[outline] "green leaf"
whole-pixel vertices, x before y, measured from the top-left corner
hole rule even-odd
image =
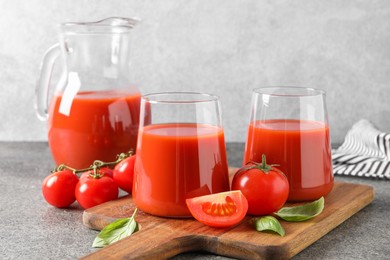
[[[130,218],[120,218],[106,226],[97,236],[94,241],[92,247],[99,248],[104,247],[122,239],[138,231],[139,229],[138,223],[136,222],[134,218],[137,211],[137,207],[133,214]]]
[[[275,214],[284,220],[294,222],[304,221],[312,218],[318,215],[323,211],[324,207],[324,199],[322,196],[321,198],[315,201],[300,206],[288,207],[284,207],[282,208],[277,212]]]
[[[271,216],[266,216],[264,217],[256,218],[252,219],[252,222],[254,226],[257,231],[272,231],[277,233],[281,236],[283,236],[285,235],[285,231],[278,220],[275,217]]]

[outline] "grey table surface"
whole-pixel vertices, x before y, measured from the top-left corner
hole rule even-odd
[[[97,232],[84,227],[82,223],[82,216],[83,210],[75,204],[70,209],[56,209],[45,202],[41,194],[41,182],[55,165],[51,158],[49,147],[46,142],[0,142],[0,189],[2,193],[0,197],[0,259],[76,259],[98,250],[91,247]],[[364,179],[355,177],[342,177],[336,176],[336,180],[371,185],[375,190],[375,198],[372,203],[294,257],[294,259],[390,259],[390,227],[390,182],[383,180]],[[228,158],[230,166],[239,166],[241,163],[244,145],[240,143],[227,143]],[[175,256],[174,259],[228,259],[221,256],[212,255],[205,252],[193,252]]]

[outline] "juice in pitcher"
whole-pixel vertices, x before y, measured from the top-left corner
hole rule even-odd
[[[133,18],[119,17],[109,17],[99,21],[66,22],[59,24],[59,42],[48,49],[44,56],[36,90],[36,110],[39,118],[48,122],[48,141],[54,161],[58,164],[64,164],[77,169],[89,167],[95,160],[108,161],[114,161],[117,154],[136,148],[137,133],[139,124],[140,91],[132,82],[130,64],[131,33],[138,20]],[[54,86],[52,82],[53,68],[57,62],[61,62],[61,74],[58,78],[55,89],[50,89]]]
[[[61,95],[54,96],[50,107],[48,125],[48,139],[54,160],[58,164],[64,163],[75,168],[82,168],[89,167],[94,160],[111,161],[115,160],[117,154],[128,151],[136,148],[139,120],[140,94],[130,94],[118,91],[101,91],[99,92],[80,92],[73,99],[67,100]]]

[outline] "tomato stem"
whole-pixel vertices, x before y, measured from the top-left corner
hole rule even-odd
[[[262,168],[264,169],[268,168],[266,162],[266,155],[264,154],[262,154]]]
[[[272,165],[267,165],[266,160],[266,155],[264,154],[262,154],[262,159],[261,163],[256,165],[257,168],[261,170],[265,173],[268,174],[269,171],[272,170]]]
[[[262,160],[260,163],[252,161],[250,161],[246,164],[247,165],[243,167],[237,172],[240,172],[251,169],[258,169],[262,171],[266,174],[268,174],[268,172],[274,169],[274,166],[279,166],[278,164],[274,164],[268,165],[266,162],[266,155],[264,154],[262,154]]]
[[[73,171],[71,172],[75,172],[77,170],[73,168],[64,164],[61,164],[59,165],[53,170],[50,172],[52,173],[60,171],[67,169]]]
[[[105,174],[100,174],[99,170],[103,167],[107,167],[116,165],[117,164],[128,157],[131,157],[134,153],[133,149],[125,153],[122,153],[118,154],[116,160],[112,162],[104,162],[100,160],[95,160],[90,167],[86,168],[78,169],[73,168],[65,164],[61,164],[57,166],[54,170],[50,171],[53,172],[51,173],[61,171],[66,169],[70,170],[76,175],[77,175],[84,172],[93,170],[93,171],[90,175],[91,177],[96,178],[100,178]]]
[[[264,173],[268,174],[268,173],[270,170],[274,170],[274,166],[280,166],[277,164],[272,164],[268,165],[266,162],[266,155],[264,154],[262,154],[262,162],[260,164],[256,163],[256,168],[257,168],[263,171]]]

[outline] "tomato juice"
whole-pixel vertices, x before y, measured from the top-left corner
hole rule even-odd
[[[100,92],[80,92],[72,99],[66,99],[61,95],[54,96],[50,108],[48,126],[48,139],[54,160],[58,164],[64,163],[77,169],[82,168],[89,167],[94,160],[111,161],[115,160],[117,154],[128,151],[132,148],[135,149],[137,138],[139,122],[140,100],[140,94],[132,94],[115,91],[104,91]],[[64,111],[62,102],[69,103],[68,107],[68,111]]]
[[[187,198],[221,192],[229,190],[228,168],[223,130],[219,127],[203,124],[189,123],[152,124],[140,129],[139,137],[137,146],[133,190],[133,199],[138,208],[153,215],[173,217],[191,217],[185,201]]]
[[[254,121],[249,125],[244,157],[244,164],[250,161],[261,162],[262,153],[266,155],[268,164],[278,164],[278,168],[283,171],[289,180],[290,190],[288,201],[304,201],[317,199],[329,193],[333,186],[333,178],[331,156],[331,149],[329,135],[329,128],[325,123],[314,121],[277,119],[277,120]]]

